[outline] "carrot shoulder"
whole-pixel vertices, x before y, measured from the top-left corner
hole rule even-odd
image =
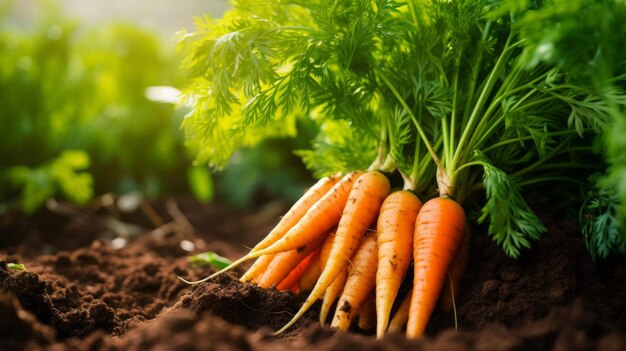
[[[462,207],[455,201],[447,197],[437,197],[426,202],[418,214],[415,227],[414,248],[414,267],[413,292],[409,312],[409,317],[407,327],[407,338],[418,338],[422,336],[431,314],[435,307],[450,266],[462,242],[466,224],[465,213]]]
[[[336,308],[331,327],[344,331],[348,330],[354,317],[366,301],[370,294],[374,291],[377,265],[377,245],[375,235],[367,235],[363,240],[358,250],[351,261],[348,269],[349,273],[342,293]]]
[[[411,262],[416,217],[421,207],[421,203],[417,196],[410,191],[402,190],[393,193],[387,197],[382,205],[377,225],[378,267],[376,275],[376,330],[377,338],[382,338],[387,328],[391,309],[396,298],[398,291]]]
[[[351,191],[339,223],[328,261],[315,286],[301,308],[288,324],[275,333],[278,334],[283,332],[295,323],[323,294],[325,289],[334,281],[336,277],[345,267],[358,248],[368,228],[376,219],[381,205],[390,190],[390,183],[386,176],[376,170],[365,173],[359,177]]]

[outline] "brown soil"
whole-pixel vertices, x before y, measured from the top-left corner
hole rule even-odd
[[[145,233],[128,239],[123,247],[113,240],[118,236],[109,224],[110,217],[102,211],[60,215],[44,211],[31,218],[13,212],[0,217],[0,350],[287,350],[300,349],[335,350],[351,349],[370,350],[626,350],[626,264],[624,260],[597,265],[590,259],[576,226],[567,221],[543,218],[550,231],[517,261],[508,257],[477,227],[469,267],[457,305],[458,331],[454,327],[454,313],[435,312],[424,340],[406,340],[402,335],[392,335],[378,341],[366,332],[354,330],[349,333],[338,333],[317,324],[317,308],[306,314],[296,327],[278,339],[270,334],[286,323],[300,306],[301,300],[291,294],[240,283],[232,273],[208,282],[189,287],[176,277],[201,278],[212,272],[212,268],[191,268],[186,259],[190,253],[182,248],[191,244],[195,252],[212,250],[230,258],[237,258],[275,223],[282,208],[278,206],[256,214],[235,213],[215,206],[183,201],[180,207],[195,228],[195,232],[160,235]],[[139,212],[119,219],[148,227],[149,223]],[[24,263],[29,271],[9,270],[7,262]],[[163,212],[163,207],[155,204],[158,212]]]

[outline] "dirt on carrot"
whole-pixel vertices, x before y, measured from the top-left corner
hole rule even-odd
[[[376,297],[377,337],[381,337],[386,333],[391,310],[402,282],[412,261],[415,221],[422,202],[412,193],[408,191],[399,191],[390,194],[382,205],[377,224],[378,268],[376,274]]]
[[[276,340],[270,333],[296,310],[300,302],[289,293],[260,289],[240,282],[233,276],[225,275],[218,281],[191,287],[179,282],[175,276],[200,277],[213,271],[206,268],[190,268],[186,261],[187,252],[179,245],[183,239],[193,242],[199,251],[212,250],[232,259],[246,252],[241,242],[222,231],[221,222],[227,218],[230,226],[236,223],[249,242],[259,241],[257,226],[273,227],[278,215],[269,216],[264,220],[215,208],[198,214],[191,205],[185,212],[198,230],[196,234],[183,237],[172,235],[158,237],[142,234],[121,248],[112,248],[109,240],[98,239],[109,231],[96,216],[81,226],[68,224],[74,220],[49,213],[38,214],[40,222],[32,222],[15,213],[0,216],[1,257],[0,274],[0,341],[3,350],[142,350],[154,348],[196,350],[220,348],[232,350],[282,350],[305,349],[326,350],[357,348],[362,351],[407,349],[418,350],[466,350],[565,349],[618,350],[626,348],[626,301],[622,298],[626,287],[626,261],[593,265],[575,224],[548,216],[542,218],[549,232],[517,261],[506,257],[481,228],[473,228],[472,253],[457,305],[460,330],[455,332],[452,313],[435,310],[423,341],[408,340],[402,335],[390,335],[378,341],[356,329],[349,333],[337,333],[317,323],[318,302],[290,333]],[[67,245],[55,238],[76,232],[77,228],[90,228],[80,237],[86,244],[67,241]],[[25,263],[28,273],[7,268],[6,262]],[[41,238],[31,245],[20,239],[26,236]],[[48,227],[42,223],[58,223],[57,227]],[[226,315],[240,317],[228,321]],[[247,305],[254,301],[254,312]]]

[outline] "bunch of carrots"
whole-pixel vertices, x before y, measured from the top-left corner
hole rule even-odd
[[[247,254],[224,269],[196,283],[204,281],[233,268],[250,259],[257,259],[241,278],[241,282],[250,282],[266,288],[272,287],[297,293],[310,292],[301,309],[277,334],[292,326],[317,300],[322,300],[320,323],[325,324],[332,305],[336,307],[330,326],[346,332],[357,315],[361,326],[373,325],[372,320],[375,314],[376,335],[381,338],[388,330],[398,333],[406,326],[408,337],[419,337],[423,334],[430,316],[443,292],[442,307],[449,309],[453,296],[447,293],[459,282],[467,260],[469,246],[466,234],[465,210],[447,193],[430,200],[423,204],[411,188],[392,191],[389,177],[379,170],[351,172],[343,176],[335,175],[322,178],[302,196],[284,216],[272,231]],[[403,302],[398,300],[403,282],[412,262],[414,271],[412,292],[406,295]],[[391,314],[394,303],[399,306],[390,325]],[[457,255],[460,250],[466,254]]]
[[[346,331],[357,318],[362,328],[375,326],[377,337],[406,328],[408,338],[421,337],[436,306],[451,309],[468,260],[470,239],[465,210],[475,210],[478,223],[488,222],[488,234],[510,257],[517,257],[547,230],[525,200],[534,193],[570,210],[581,207],[583,230],[591,252],[603,257],[613,253],[626,253],[626,210],[626,191],[618,198],[612,185],[625,179],[616,175],[623,157],[600,158],[597,145],[606,141],[610,151],[621,150],[609,131],[626,117],[626,53],[626,33],[623,29],[626,5],[620,1],[576,0],[569,2],[524,2],[473,0],[437,1],[358,0],[340,1],[266,1],[238,0],[222,20],[199,22],[199,32],[184,36],[185,64],[194,79],[191,89],[195,107],[183,124],[189,138],[200,145],[199,159],[220,168],[239,146],[250,146],[264,138],[291,133],[297,118],[309,119],[320,126],[311,150],[299,151],[305,163],[321,177],[283,217],[275,228],[245,256],[199,283],[256,258],[241,281],[309,295],[298,313],[277,334],[287,329],[318,301],[322,300],[320,323],[327,324],[332,306],[331,327]],[[390,181],[395,171],[403,178],[401,186]],[[614,162],[613,171],[607,170],[606,162]],[[592,194],[585,200],[576,194]]]

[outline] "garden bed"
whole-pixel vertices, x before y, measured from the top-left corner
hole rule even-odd
[[[78,211],[64,214],[43,211],[32,217],[10,212],[0,217],[0,341],[1,350],[41,349],[54,350],[166,350],[280,350],[309,349],[324,350],[358,348],[362,350],[588,350],[622,350],[626,348],[626,298],[626,264],[624,260],[596,265],[592,262],[576,225],[550,216],[541,216],[549,232],[518,260],[509,259],[485,234],[485,229],[476,227],[469,266],[457,305],[458,331],[453,313],[435,312],[424,340],[406,340],[402,335],[390,335],[379,342],[368,331],[354,330],[349,333],[337,333],[316,323],[319,305],[307,313],[296,326],[280,337],[273,337],[272,332],[288,322],[299,307],[302,297],[241,283],[231,273],[193,287],[181,282],[176,276],[194,279],[203,277],[212,272],[211,268],[192,268],[186,258],[192,253],[212,250],[231,259],[239,257],[274,225],[284,208],[280,204],[254,214],[237,212],[214,205],[202,205],[187,201],[179,201],[181,211],[192,224],[194,231],[152,232],[146,229],[141,234],[121,239],[110,224],[110,215],[102,211]],[[150,223],[139,213],[117,218],[147,228]],[[22,262],[29,271],[8,269],[8,262]],[[164,204],[153,204],[165,218]]]

